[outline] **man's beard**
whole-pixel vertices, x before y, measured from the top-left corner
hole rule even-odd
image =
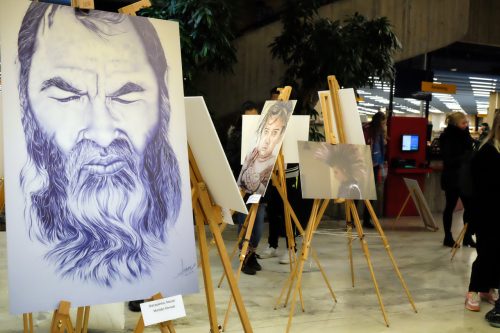
[[[176,218],[180,201],[178,171],[176,160],[173,168],[176,173],[167,176],[165,182],[172,186],[178,197],[177,205],[173,204],[174,212],[168,211],[170,207],[158,206],[158,192],[172,190],[153,183],[150,179],[151,168],[144,165],[146,159],[151,162],[152,156],[138,156],[132,149],[127,140],[119,139],[114,141],[109,147],[103,148],[88,140],[81,140],[66,158],[52,141],[49,142],[52,157],[47,166],[47,178],[44,186],[30,195],[31,207],[27,206],[27,216],[36,217],[37,223],[31,223],[37,238],[51,247],[45,258],[54,263],[61,276],[96,282],[109,287],[116,280],[132,281],[142,276],[150,274],[150,268],[159,252],[159,248],[165,240],[168,218]],[[99,173],[91,166],[104,160],[115,160],[121,167],[113,173]],[[150,141],[150,146],[156,143]]]

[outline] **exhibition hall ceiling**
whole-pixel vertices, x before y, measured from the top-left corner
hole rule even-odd
[[[488,100],[490,92],[500,90],[500,76],[457,72],[449,71],[434,71],[434,83],[453,84],[457,86],[457,94],[447,94],[433,93],[430,105],[430,113],[437,114],[460,110],[472,115],[479,113],[485,113],[488,106]],[[376,112],[382,108],[389,106],[389,101],[390,87],[388,83],[384,83],[376,80],[374,88],[366,88],[357,90],[360,96],[365,100],[358,105],[361,113],[371,114]],[[394,98],[394,103],[393,110],[395,114],[420,114],[421,104],[426,103],[416,99],[408,98]]]

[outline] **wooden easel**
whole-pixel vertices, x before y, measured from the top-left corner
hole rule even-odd
[[[239,258],[239,265],[236,274],[236,281],[238,282],[241,275],[241,270],[245,261],[253,228],[259,205],[258,203],[253,203],[250,208],[249,211],[239,235],[238,240],[232,252],[232,258],[236,253],[240,244],[242,241],[242,246]],[[291,86],[287,86],[283,88],[279,88],[280,94],[277,100],[284,101],[288,101],[291,93]],[[223,331],[226,330],[232,307],[233,298],[231,297],[229,301],[225,316],[223,327]],[[289,234],[289,228],[291,231],[291,228],[286,227],[286,232],[288,240],[289,252],[291,247],[293,249],[295,245],[294,241],[294,237]],[[285,224],[290,221],[286,217],[289,212],[287,205],[285,206]],[[219,282],[219,288],[226,274],[225,272],[222,276]],[[271,177],[275,177],[275,170],[278,168],[276,163]],[[281,149],[277,160],[283,160]],[[284,169],[282,169],[283,177],[284,179]],[[294,250],[292,250],[293,256],[295,256]],[[286,182],[285,184],[285,192],[286,190]]]
[[[300,257],[283,288],[277,303],[279,303],[286,289],[288,289],[288,296],[293,288],[294,289],[292,297],[288,322],[286,332],[290,331],[292,321],[295,309],[296,299],[301,287],[304,264],[308,258],[314,233],[318,226],[330,200],[328,199],[315,199],[313,207],[305,233]],[[338,94],[340,88],[335,76],[329,76],[328,81],[330,93],[333,102],[335,119],[339,141],[337,141],[333,133],[333,123],[330,118],[329,103],[322,102],[322,110],[325,123],[325,137],[327,142],[331,144],[342,143],[346,142],[344,133],[342,116]],[[345,200],[346,210],[346,220],[348,223],[348,232],[351,218],[356,228],[370,273],[379,303],[386,325],[389,326],[386,312],[375,276],[368,247],[355,203],[351,199]],[[417,311],[414,302],[392,254],[389,244],[377,217],[369,200],[363,200],[372,218],[375,227],[381,238],[396,273],[407,295],[409,302],[416,313]],[[353,242],[350,236],[349,245]],[[288,301],[288,297],[285,302],[285,306]],[[352,269],[352,258],[351,260],[351,271]]]
[[[284,206],[284,214],[286,234],[288,242],[288,250],[290,265],[290,272],[293,268],[293,264],[297,259],[295,251],[295,237],[292,224],[292,220],[300,235],[304,235],[304,231],[291,205],[288,200],[287,194],[285,170],[284,158],[281,149],[271,176],[272,185],[277,189]],[[252,204],[241,230],[236,244],[230,257],[234,257],[238,250],[239,244],[242,243],[242,247],[239,259],[239,264],[236,275],[238,281],[241,274],[241,270],[245,260],[254,223],[259,204]],[[314,259],[335,302],[337,301],[334,293],[329,283],[324,270],[314,252]],[[279,88],[280,92],[278,100],[284,101],[288,101],[291,93],[291,87],[287,86],[283,88]],[[229,302],[222,330],[226,330],[232,305],[232,297]],[[304,305],[302,301],[302,294],[299,287],[299,296],[301,300],[302,309],[304,310]],[[225,275],[223,274],[220,279],[218,287],[220,287]]]
[[[126,15],[136,16],[136,12],[144,8],[145,8],[151,7],[151,3],[150,0],[141,0],[126,6],[118,9],[118,12],[122,14],[128,14]]]
[[[453,261],[454,258],[458,249],[460,248],[460,245],[463,241],[468,227],[468,223],[464,223],[464,225],[456,241],[451,250],[451,256],[450,261]]]
[[[249,333],[253,332],[241,296],[231,265],[224,242],[218,225],[222,223],[221,208],[213,203],[210,196],[206,185],[204,182],[191,150],[189,150],[190,172],[193,206],[195,217],[196,226],[198,233],[199,246],[206,298],[211,330],[212,333],[221,331],[217,321],[214,291],[208,254],[208,245],[205,232],[205,225],[208,225],[214,239],[231,291],[231,296],[235,301],[236,307],[238,311],[241,323],[245,332]],[[252,215],[257,211],[251,209]]]

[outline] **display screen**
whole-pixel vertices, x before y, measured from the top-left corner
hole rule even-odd
[[[414,134],[403,134],[402,137],[402,151],[409,152],[413,152],[418,151],[419,147],[419,136]]]

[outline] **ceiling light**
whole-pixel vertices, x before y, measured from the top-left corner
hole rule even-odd
[[[481,77],[469,77],[470,80],[475,80],[490,81],[496,82],[498,80],[496,79]]]

